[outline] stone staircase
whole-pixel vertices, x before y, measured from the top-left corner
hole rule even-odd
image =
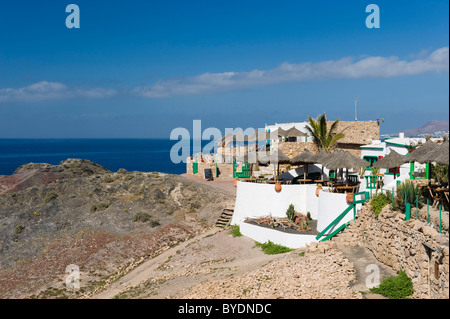
[[[224,208],[221,214],[217,220],[214,226],[225,229],[230,225],[231,220],[233,216],[234,211],[234,207],[232,208]]]

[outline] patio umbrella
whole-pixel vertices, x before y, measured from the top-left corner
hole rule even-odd
[[[368,162],[358,157],[353,156],[353,155],[346,151],[341,150],[333,153],[329,160],[325,161],[325,165],[327,168],[335,170],[339,168],[346,168],[347,177],[348,175],[348,169],[351,168],[358,169],[369,166]],[[346,182],[348,185],[348,177]]]
[[[391,149],[390,153],[386,156],[377,161],[373,166],[373,167],[378,168],[394,168],[398,167],[407,162],[405,156],[398,153],[394,150]],[[396,176],[394,173],[394,178],[395,180]]]
[[[278,129],[270,133],[273,134],[277,134],[274,136],[286,136],[287,131],[282,129],[280,126]]]
[[[321,172],[321,178],[323,181],[323,170],[324,166],[323,163],[325,163],[328,159],[332,158],[332,153],[329,153],[322,149],[319,153],[313,154],[310,159],[312,161],[315,163],[317,163],[321,164],[322,167]]]
[[[426,143],[420,146],[416,147],[416,149],[411,152],[407,157],[406,155],[406,161],[409,162],[414,162],[425,163],[424,159],[425,159],[426,156],[438,146],[439,145],[430,140],[429,139]]]
[[[428,163],[435,162],[442,165],[449,165],[449,141],[446,141],[441,144],[437,144],[435,148],[426,154],[421,157],[421,161]]]
[[[304,179],[306,179],[308,167],[308,163],[309,164],[317,163],[315,161],[311,160],[311,159],[314,154],[313,154],[307,149],[304,150],[304,151],[295,157],[291,159],[291,164],[296,165],[304,165]]]
[[[257,130],[255,130],[252,134],[248,135],[248,140],[251,141],[259,141],[271,139],[270,138],[271,133],[267,132],[268,131],[261,132]],[[275,136],[274,134],[273,136]]]
[[[270,163],[277,164],[277,179],[279,175],[279,165],[282,164],[291,164],[291,159],[287,155],[280,151],[277,151],[272,154],[268,155],[265,154],[265,152],[260,152],[258,153],[258,157],[257,159],[258,163],[264,165]]]
[[[230,132],[220,139],[222,141],[227,144],[228,144],[235,141],[242,142],[246,141],[248,140],[248,136],[244,135],[242,132],[238,132],[235,134],[234,134],[231,132]]]
[[[441,155],[436,158],[435,160],[437,164],[446,165],[448,166],[449,164],[449,146],[447,141],[447,144],[445,148],[442,151]],[[442,147],[444,146],[443,144]]]
[[[293,137],[304,136],[302,137],[308,136],[307,134],[299,130],[294,126],[293,127],[287,130],[285,136],[289,137]]]

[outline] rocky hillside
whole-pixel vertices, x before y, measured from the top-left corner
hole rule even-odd
[[[0,240],[0,298],[19,297],[74,297],[97,288],[113,277],[119,275],[136,264],[210,227],[221,213],[221,209],[233,201],[230,195],[213,188],[190,181],[180,176],[160,173],[128,172],[122,169],[115,173],[89,161],[69,159],[56,166],[45,164],[30,164],[19,167],[13,175],[0,178]],[[76,264],[82,273],[81,290],[69,290],[65,289],[66,266]]]
[[[429,122],[422,126],[421,127],[407,130],[404,131],[405,136],[416,136],[422,134],[432,134],[436,132],[443,131],[449,131],[449,122],[447,121],[438,121],[434,120]]]

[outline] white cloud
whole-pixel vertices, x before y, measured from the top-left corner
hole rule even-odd
[[[116,91],[112,89],[102,88],[73,88],[57,82],[53,82],[41,81],[22,88],[6,88],[0,89],[0,102],[19,101],[25,101],[30,102],[47,100],[64,99],[76,98],[78,97],[91,99],[96,98],[103,98],[110,97],[116,94]]]
[[[155,85],[138,87],[132,90],[132,94],[152,98],[159,98],[177,95],[189,95],[249,88],[280,83],[327,79],[372,78],[405,76],[433,72],[449,72],[449,47],[443,47],[422,58],[409,61],[401,60],[397,57],[366,57],[359,60],[352,58],[346,58],[315,63],[304,63],[296,64],[284,63],[276,68],[269,70],[254,70],[247,72],[204,73],[196,76],[179,79],[159,80]]]

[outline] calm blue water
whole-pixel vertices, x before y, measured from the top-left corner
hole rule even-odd
[[[13,173],[17,167],[31,162],[36,163],[47,163],[55,165],[68,158],[78,158],[90,160],[107,168],[112,171],[116,171],[122,167],[128,171],[159,172],[178,174],[184,173],[187,165],[183,163],[177,164],[172,163],[170,156],[170,151],[172,147],[177,141],[161,139],[0,139],[0,175],[9,175]]]

